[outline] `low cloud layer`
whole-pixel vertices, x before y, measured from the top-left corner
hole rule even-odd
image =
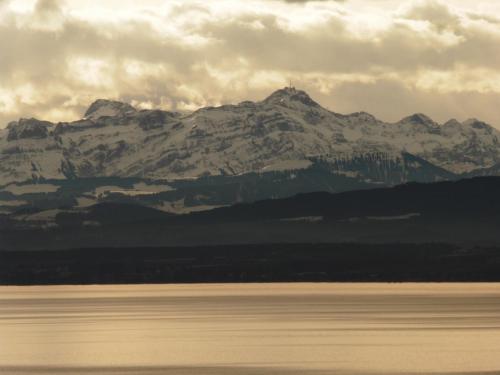
[[[296,87],[306,90],[323,105],[337,112],[369,111],[384,120],[395,121],[412,112],[423,112],[440,121],[478,117],[500,128],[500,112],[496,109],[500,99],[500,5],[492,5],[490,1],[387,0],[303,1],[255,0],[238,3],[230,0],[204,1],[171,1],[149,0],[137,1],[57,0],[0,0],[0,127],[20,117],[37,117],[56,121],[80,118],[86,107],[97,98],[112,98],[127,101],[139,107],[159,107],[167,109],[190,110],[203,106],[261,99],[292,81]]]

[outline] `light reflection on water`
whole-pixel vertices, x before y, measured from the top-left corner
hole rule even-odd
[[[209,375],[314,374],[396,374],[427,373],[500,374],[500,284],[216,284],[208,285],[63,286],[49,287],[0,287],[0,374],[149,374]]]

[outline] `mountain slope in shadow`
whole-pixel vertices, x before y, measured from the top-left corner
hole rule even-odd
[[[332,194],[323,192],[302,194],[286,199],[269,200],[183,215],[173,215],[135,205],[110,204],[93,206],[85,211],[71,211],[59,213],[56,218],[59,226],[47,228],[24,227],[5,219],[2,226],[0,248],[6,250],[53,249],[92,247],[171,246],[186,246],[261,243],[281,243],[360,242],[367,243],[408,242],[415,243],[438,242],[477,244],[500,243],[498,227],[500,220],[500,177],[481,177],[451,182],[443,182],[428,184],[407,184],[394,187]]]

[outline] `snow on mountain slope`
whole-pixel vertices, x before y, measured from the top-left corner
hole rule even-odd
[[[462,123],[452,120],[441,126],[422,114],[415,114],[395,123],[385,123],[364,112],[343,115],[331,112],[313,101],[305,92],[290,87],[275,92],[263,101],[203,108],[187,115],[159,110],[138,110],[127,104],[114,101],[98,100],[91,105],[81,121],[53,124],[32,119],[14,122],[0,132],[0,185],[36,178],[63,178],[101,176],[132,176],[168,179],[193,178],[209,175],[233,175],[265,171],[271,166],[293,165],[296,160],[299,166],[311,158],[326,156],[335,159],[353,158],[357,155],[381,153],[399,155],[406,153],[418,156],[435,165],[456,173],[466,172],[480,168],[487,168],[500,162],[500,132],[483,122],[472,120]]]
[[[21,119],[17,122],[12,122],[4,129],[0,131],[0,184],[3,185],[10,182],[27,180],[32,178],[35,179],[41,176],[48,178],[56,178],[61,176],[59,168],[64,157],[63,150],[51,133],[56,127],[49,122],[40,121],[33,119]]]
[[[490,176],[500,176],[500,163],[488,168],[484,168],[476,169],[465,174],[466,177]]]

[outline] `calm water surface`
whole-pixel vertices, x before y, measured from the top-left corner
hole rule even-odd
[[[313,374],[500,374],[500,284],[263,284],[231,285],[60,286],[54,287],[0,287],[0,374],[16,375],[23,374],[124,374],[173,375],[206,374],[210,375]]]

